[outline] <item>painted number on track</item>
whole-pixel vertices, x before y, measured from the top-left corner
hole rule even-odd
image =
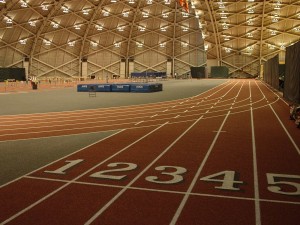
[[[266,173],[268,186],[267,190],[274,193],[279,194],[296,196],[300,196],[300,175],[294,175],[282,174]],[[159,176],[149,176],[145,177],[146,181],[159,184],[175,184],[184,181],[184,175],[187,171],[187,169],[182,167],[176,166],[159,166],[154,169],[157,171],[161,171]],[[215,186],[216,189],[225,190],[239,191],[240,190],[239,186],[245,183],[237,179],[237,172],[235,171],[227,170],[219,172],[200,178],[201,181],[207,182],[211,182],[220,183],[220,185]],[[110,169],[99,171],[92,174],[89,176],[98,179],[121,180],[127,177],[126,172],[135,170],[139,167],[134,163],[120,162],[115,162],[107,165]],[[85,161],[81,159],[76,160],[66,160],[67,164],[55,170],[51,171],[47,170],[43,172],[47,173],[62,175],[66,174],[66,171],[69,170],[83,161]],[[119,172],[123,173],[118,175],[115,173],[121,173]]]

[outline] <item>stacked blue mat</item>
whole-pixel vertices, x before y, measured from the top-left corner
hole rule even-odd
[[[122,83],[118,84],[78,84],[77,87],[77,91],[80,92],[145,92],[143,93],[162,91],[162,84],[160,83]]]

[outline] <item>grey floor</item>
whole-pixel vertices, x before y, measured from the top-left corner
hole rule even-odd
[[[162,81],[163,87],[163,91],[159,92],[147,93],[97,93],[97,97],[89,97],[88,93],[81,92],[77,92],[75,88],[66,88],[53,90],[33,91],[26,93],[0,94],[0,122],[1,120],[1,115],[12,115],[23,114],[26,118],[26,114],[65,111],[87,109],[101,108],[141,104],[165,101],[189,97],[196,95],[212,88],[229,80],[209,80],[205,79],[201,80],[196,80],[176,80]],[[112,132],[100,132],[94,133],[34,139],[26,140],[10,141],[0,142],[0,186],[20,177],[52,162],[84,147],[100,140],[112,134]]]

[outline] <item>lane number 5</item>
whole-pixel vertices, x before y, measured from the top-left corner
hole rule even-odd
[[[293,175],[279,174],[267,173],[267,180],[269,185],[272,185],[268,187],[268,189],[269,191],[277,194],[292,195],[300,195],[300,183],[297,183],[288,181],[286,180],[296,179],[300,179],[300,176],[298,175]],[[282,187],[287,185],[294,188],[293,189],[296,191],[284,191]],[[290,187],[289,190],[291,189]]]

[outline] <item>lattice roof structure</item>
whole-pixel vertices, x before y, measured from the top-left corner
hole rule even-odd
[[[49,77],[54,76],[76,78],[82,76],[82,62],[87,62],[87,76],[93,74],[100,76],[120,74],[124,77],[128,77],[132,71],[164,71],[182,74],[189,72],[191,67],[218,65],[227,66],[231,75],[243,77],[259,75],[263,62],[279,53],[280,62],[284,63],[285,48],[300,40],[300,1],[293,1],[289,0],[275,1],[242,0],[244,1],[222,0],[205,1],[193,0],[189,1],[189,12],[186,12],[175,0],[10,0],[0,0],[0,63],[0,67],[24,67],[24,62],[28,62],[28,73],[40,77]]]

